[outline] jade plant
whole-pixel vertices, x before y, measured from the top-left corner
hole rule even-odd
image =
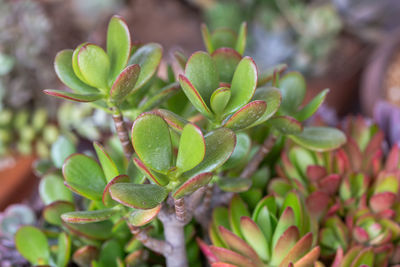
[[[241,249],[258,252],[257,264],[311,264],[317,260],[319,248],[314,248],[317,228],[314,219],[308,219],[303,198],[292,192],[283,200],[270,196],[261,201],[252,220],[243,203],[231,194],[248,190],[259,170],[265,170],[264,158],[277,144],[290,140],[311,150],[326,151],[338,148],[346,141],[345,135],[338,129],[326,127],[306,127],[303,122],[315,113],[324,100],[328,91],[323,91],[308,103],[304,103],[306,89],[305,78],[298,72],[285,72],[285,65],[280,65],[260,73],[251,57],[243,56],[246,44],[246,23],[234,38],[229,38],[223,33],[209,33],[205,26],[202,30],[207,52],[199,51],[187,58],[181,53],[174,54],[185,72],[178,74],[169,65],[167,78],[158,77],[158,67],[162,58],[162,47],[156,43],[144,44],[132,42],[127,25],[122,18],[115,16],[109,21],[106,50],[95,44],[83,43],[73,50],[63,50],[55,57],[55,69],[59,79],[73,91],[46,89],[45,94],[77,102],[84,102],[112,114],[119,143],[114,138],[95,141],[91,153],[78,153],[67,137],[59,139],[52,148],[52,162],[42,162],[37,166],[43,176],[40,188],[46,207],[43,215],[49,224],[55,225],[57,234],[46,229],[43,233],[35,228],[22,228],[17,234],[17,247],[26,258],[34,264],[64,265],[67,253],[78,266],[131,266],[150,253],[147,264],[163,255],[167,266],[199,266],[198,246],[193,239],[198,223],[206,230],[210,222],[211,211],[225,198],[235,203],[231,209],[235,213],[232,228],[226,227],[227,238],[240,239]],[[248,228],[263,229],[265,244],[257,246],[242,235]],[[59,240],[58,248],[50,249],[44,236]],[[33,256],[29,251],[35,240],[41,243]],[[281,246],[302,252],[281,252]],[[22,244],[25,236],[32,236],[33,242]],[[269,226],[261,222],[261,218],[269,218]],[[288,242],[280,238],[280,234],[288,235]],[[62,257],[62,264],[55,263],[54,259]],[[74,244],[65,249],[69,239]],[[199,242],[203,249],[208,247]]]

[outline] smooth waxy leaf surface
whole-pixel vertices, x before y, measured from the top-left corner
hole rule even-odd
[[[300,106],[304,99],[306,91],[306,85],[304,77],[300,73],[296,72],[290,72],[283,76],[279,81],[279,89],[281,90],[282,98],[282,102],[281,106],[284,111],[290,114],[296,112],[299,106]]]
[[[218,115],[222,115],[225,108],[229,101],[231,94],[230,89],[227,87],[221,87],[217,89],[213,92],[213,93],[210,101],[212,110]]]
[[[184,127],[180,138],[179,145],[178,153],[176,162],[176,166],[181,174],[182,173],[191,169],[198,165],[204,158],[205,154],[206,146],[205,142],[204,137],[199,127],[193,124],[189,123]]]
[[[95,223],[79,224],[64,223],[63,225],[65,225],[71,233],[83,237],[95,240],[105,240],[111,237],[112,235],[112,230],[113,224],[111,221],[107,220],[106,221],[96,222]]]
[[[209,54],[212,54],[214,52],[213,43],[212,45],[211,35],[208,28],[206,24],[203,23],[201,26],[201,32],[204,44],[205,44],[206,50],[207,50]]]
[[[117,213],[118,213],[118,209],[100,209],[102,210],[84,211],[78,211],[70,212],[62,214],[61,218],[64,222],[71,223],[80,223],[80,224],[96,222],[103,221],[108,219]]]
[[[139,65],[135,64],[127,67],[119,74],[114,82],[110,91],[110,96],[111,100],[117,103],[121,103],[134,89],[140,73],[140,69]]]
[[[261,259],[266,260],[267,260],[269,256],[268,253],[269,249],[268,242],[263,234],[261,230],[254,221],[249,218],[250,217],[243,216],[240,220],[241,231],[244,237],[247,242],[257,253],[260,257]]]
[[[235,195],[230,203],[229,208],[229,220],[232,231],[237,235],[242,238],[244,238],[244,237],[241,231],[240,221],[242,216],[246,216],[249,217],[250,215],[247,206],[241,198],[237,195]]]
[[[95,149],[97,156],[99,160],[105,177],[107,181],[108,182],[109,182],[115,177],[119,175],[119,172],[114,162],[105,150],[103,146],[99,143],[94,141],[93,145]]]
[[[46,237],[44,233],[35,227],[31,226],[25,226],[20,228],[17,232],[15,236],[15,241],[16,247],[23,257],[27,259],[32,265],[44,265],[48,264],[50,256],[48,242]]]
[[[91,265],[94,261],[98,259],[99,252],[97,248],[96,247],[87,245],[77,249],[73,255],[73,261],[79,265],[79,266],[83,266],[85,267],[89,266],[91,267]]]
[[[63,175],[65,180],[65,184],[72,190],[77,193],[83,196],[92,200],[102,200],[103,191],[106,185],[106,180],[104,176],[103,171],[97,162],[93,159],[85,155],[81,154],[74,154],[67,159],[64,164],[63,169]]]
[[[131,224],[138,227],[145,225],[150,222],[156,217],[159,212],[161,208],[161,204],[154,208],[145,210],[135,210],[130,214],[128,219],[130,224]]]
[[[154,172],[148,168],[147,167],[145,164],[138,159],[136,158],[133,159],[133,160],[136,166],[145,176],[156,184],[162,186],[166,185],[170,182],[169,181],[168,177],[162,174]]]
[[[111,180],[106,186],[104,189],[102,199],[103,203],[106,207],[110,207],[114,206],[118,203],[112,199],[110,194],[109,189],[113,184],[120,183],[126,183],[130,182],[130,180],[129,176],[125,175],[119,175]]]
[[[51,159],[53,163],[57,168],[61,168],[65,160],[72,154],[76,152],[76,149],[73,143],[67,138],[63,136],[59,136],[55,143],[51,146]]]
[[[247,37],[247,23],[245,22],[243,22],[240,27],[238,34],[237,40],[235,45],[235,49],[239,54],[243,55],[244,52],[246,47]]]
[[[126,206],[139,209],[150,209],[154,208],[162,202],[167,196],[167,192],[165,188],[157,185],[147,184],[118,183],[111,186],[109,190],[113,199]]]
[[[185,75],[207,105],[209,105],[211,96],[213,92],[219,85],[219,79],[217,69],[213,60],[210,55],[204,52],[199,51],[193,54],[189,59],[186,65],[185,71]],[[184,89],[184,90],[186,94],[186,90]],[[191,100],[189,96],[187,97]]]
[[[183,174],[183,177],[188,178],[194,177],[198,174],[206,172],[211,172],[225,163],[232,153],[234,149],[236,142],[236,137],[233,131],[226,128],[220,128],[205,135],[206,151],[204,159],[201,163],[191,170]]]
[[[260,73],[258,77],[258,86],[260,86],[264,85],[273,79],[274,75],[280,74],[284,72],[287,68],[287,65],[285,64],[279,64],[277,65],[272,67]]]
[[[294,115],[295,118],[300,121],[303,121],[307,119],[313,115],[318,109],[321,106],[325,99],[327,94],[329,93],[329,89],[325,89],[316,96],[304,107]]]
[[[223,191],[230,192],[244,192],[248,190],[251,186],[252,182],[251,179],[239,177],[223,177],[218,180],[218,185]]]
[[[124,253],[123,249],[120,244],[116,239],[112,239],[107,241],[102,245],[99,258],[99,267],[118,267],[122,266],[118,264],[118,261],[122,261],[120,260],[124,258]]]
[[[86,44],[80,48],[77,58],[79,70],[87,83],[92,86],[98,88],[103,88],[103,89],[108,87],[108,78],[110,66],[110,62],[108,56],[104,50],[100,47],[96,45],[92,44]]]
[[[250,267],[254,267],[256,266],[252,261],[252,260],[242,255],[231,250],[219,247],[211,246],[210,247],[210,248],[212,252],[218,259],[219,260],[227,263],[234,264],[234,266],[244,267],[246,266]]]
[[[224,123],[224,127],[230,128],[233,130],[237,130],[245,128],[257,121],[265,112],[267,107],[267,105],[264,101],[258,100],[251,102],[244,106],[240,109],[234,114],[225,122]]]
[[[77,93],[73,93],[65,91],[49,89],[45,89],[43,92],[48,95],[76,102],[93,102],[98,100],[104,97],[104,95],[100,93],[81,94]]]
[[[200,93],[186,77],[180,74],[179,79],[182,89],[189,100],[196,109],[205,116],[209,118],[213,118],[213,115]]]
[[[59,226],[62,224],[61,216],[63,213],[70,212],[75,210],[74,204],[72,202],[62,201],[56,201],[49,205],[44,208],[43,213],[43,217],[48,223]]]
[[[149,43],[139,48],[130,59],[128,65],[137,64],[140,66],[140,74],[135,86],[135,91],[141,88],[146,85],[155,74],[161,61],[163,51],[161,46],[156,43]]]
[[[202,173],[193,177],[185,182],[176,189],[172,194],[175,199],[178,199],[190,194],[194,192],[198,189],[208,184],[209,182],[212,178],[213,174],[209,172],[205,173]]]
[[[271,87],[264,87],[266,88],[261,88],[257,89],[253,98],[255,100],[262,100],[266,102],[267,106],[265,111],[263,115],[255,122],[251,125],[248,127],[252,127],[260,124],[266,121],[272,117],[278,110],[280,106],[281,102],[281,95],[279,90],[275,88]]]
[[[113,16],[110,21],[108,26],[107,37],[107,53],[109,57],[110,61],[110,79],[111,81],[115,79],[125,67],[128,61],[130,55],[131,47],[131,42],[129,30],[127,25],[125,21],[121,17],[117,16]]]
[[[243,160],[244,160],[250,151],[251,147],[251,140],[249,136],[245,133],[240,132],[236,134],[236,140],[237,140],[235,148],[232,154],[227,161],[223,166],[224,169],[228,169],[238,167],[238,164]]]
[[[162,117],[175,132],[181,133],[185,125],[189,123],[187,120],[172,112],[168,110],[162,109],[158,109],[154,111],[154,113]]]
[[[68,235],[67,233],[63,232],[59,235],[58,240],[57,259],[57,266],[60,267],[65,267],[69,263],[71,252],[71,239]]]
[[[277,130],[283,134],[294,134],[302,132],[303,128],[300,122],[291,117],[287,116],[278,116],[268,120],[268,124],[272,126],[273,128]]]
[[[334,128],[326,127],[305,127],[302,133],[294,135],[289,136],[292,140],[300,145],[312,150],[319,151],[326,151],[335,149],[341,146],[346,142],[346,138],[344,134],[339,130]]]
[[[150,113],[146,113],[137,118],[132,128],[132,142],[136,152],[143,163],[147,166],[156,171],[164,173],[170,169],[172,162],[172,147],[169,129],[167,124],[160,116]]]
[[[232,113],[240,108],[244,105],[248,103],[253,96],[257,85],[257,68],[253,60],[249,57],[244,57],[239,63],[235,71],[231,84],[231,98],[225,110],[226,114]]]
[[[54,64],[55,71],[60,80],[67,86],[75,92],[83,94],[94,93],[98,91],[97,89],[88,85],[81,80],[75,73],[73,68],[72,63],[73,50],[63,50],[58,53],[55,59]]]
[[[241,56],[238,52],[231,48],[229,48],[223,47],[225,48],[220,48],[215,51],[211,55],[214,61],[219,74],[219,77],[221,82],[230,83],[232,80],[234,72],[242,57]]]
[[[237,37],[236,33],[230,29],[224,28],[219,28],[215,30],[214,30],[211,35],[211,40],[213,44],[214,49],[216,49],[224,47],[235,48]]]
[[[39,187],[39,193],[42,200],[45,205],[48,205],[55,201],[66,201],[73,202],[74,198],[72,192],[64,185],[64,181],[61,176],[54,174],[50,174],[43,177],[40,182]]]
[[[80,49],[87,44],[89,44],[87,42],[80,44],[74,51],[72,57],[72,64],[73,70],[75,74],[80,80],[86,84],[87,84],[87,82],[86,80],[83,76],[80,70],[78,63],[78,57]],[[97,89],[96,90],[97,92]]]

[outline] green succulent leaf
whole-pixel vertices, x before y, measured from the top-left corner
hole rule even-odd
[[[99,251],[96,247],[87,245],[77,249],[73,255],[73,261],[79,265],[77,266],[88,267],[92,267],[92,263],[96,260],[98,259]]]
[[[145,113],[137,118],[132,128],[132,141],[134,149],[141,160],[145,165],[158,172],[165,173],[172,167],[172,149],[171,138],[168,125],[160,116],[152,113]]]
[[[111,185],[109,190],[113,199],[118,202],[124,205],[132,208],[141,209],[152,209],[161,203],[166,198],[168,193],[165,188],[157,185],[149,184],[118,183]]]
[[[186,65],[185,71],[185,75],[192,85],[195,90],[196,90],[207,105],[210,103],[210,99],[213,92],[219,85],[219,78],[217,69],[213,60],[211,56],[204,52],[199,51],[193,54],[189,59]],[[190,100],[191,100],[186,89],[183,88],[185,92]],[[183,87],[182,82],[181,83],[182,87]]]
[[[72,223],[74,224],[68,223],[63,223],[63,224],[71,233],[80,237],[89,239],[94,240],[106,240],[110,238],[113,234],[112,231],[113,223],[109,220],[97,222],[92,223],[80,224]]]
[[[140,110],[147,111],[148,111],[159,106],[165,101],[177,94],[181,91],[180,86],[178,82],[174,82],[174,83],[169,84],[160,89],[158,93],[148,99],[144,104],[140,106]]]
[[[77,93],[73,93],[65,91],[49,89],[45,89],[43,92],[48,95],[63,99],[64,99],[76,102],[93,102],[103,98],[104,96],[103,94],[99,93],[81,94]]]
[[[148,168],[147,167],[143,162],[136,158],[133,159],[133,160],[136,166],[141,172],[143,174],[150,180],[154,182],[154,183],[158,185],[163,186],[167,185],[169,182],[169,181],[168,177],[162,174],[154,172]]]
[[[231,48],[224,47],[216,50],[211,54],[212,59],[214,60],[217,71],[218,69],[219,77],[221,82],[229,83],[231,82],[236,68],[242,58],[242,56],[235,50]]]
[[[228,249],[222,248],[220,247],[210,246],[210,249],[213,254],[217,257],[219,261],[226,263],[233,264],[233,266],[244,267],[256,267],[256,266],[252,261],[251,259],[247,257]]]
[[[255,122],[265,113],[267,106],[266,102],[259,100],[258,100],[250,102],[237,111],[230,117],[224,122],[223,126],[229,128],[233,130],[239,130],[247,127]]]
[[[126,183],[130,182],[130,180],[129,176],[125,175],[119,175],[111,180],[106,186],[104,189],[102,199],[103,204],[107,207],[111,207],[116,205],[119,203],[112,199],[110,194],[109,189],[113,184],[120,183]]]
[[[319,108],[323,103],[325,99],[327,94],[329,93],[329,89],[325,89],[316,96],[305,106],[294,115],[294,119],[295,118],[300,121],[303,121],[307,119],[313,115]]]
[[[124,251],[117,239],[112,239],[107,241],[102,245],[100,252],[99,259],[99,267],[120,267],[119,263],[118,265],[118,260],[122,260],[124,257]]]
[[[77,63],[80,71],[85,80],[90,85],[94,87],[104,89],[108,88],[108,78],[110,67],[110,62],[108,56],[104,50],[100,47],[96,45],[92,44],[86,44],[80,48],[77,58]]]
[[[63,267],[67,266],[70,260],[71,250],[71,239],[66,232],[61,232],[58,238],[57,261],[56,259],[57,265],[57,267]]]
[[[235,48],[236,43],[237,39],[237,34],[233,31],[231,29],[225,28],[219,28],[215,30],[214,30],[211,35],[211,41],[213,45],[214,49],[216,49],[224,47]]]
[[[303,131],[303,127],[300,122],[293,118],[288,116],[278,116],[268,120],[268,124],[272,127],[277,130],[281,133],[286,135],[291,134],[295,134],[300,133]]]
[[[304,267],[311,266],[316,263],[319,257],[320,253],[320,249],[317,245],[317,247],[315,247],[309,252],[294,264],[294,267]]]
[[[139,77],[136,83],[134,91],[139,90],[145,86],[151,79],[155,75],[162,58],[163,50],[160,44],[154,43],[150,43],[140,47],[133,55],[130,59],[128,65],[137,64],[140,66],[140,72]]]
[[[87,44],[89,44],[86,42],[81,44],[73,51],[72,58],[72,64],[73,70],[75,74],[80,80],[86,84],[88,84],[86,80],[83,76],[80,70],[78,63],[78,55],[81,48]],[[96,87],[96,91],[98,91],[97,89]]]
[[[49,262],[50,255],[48,242],[46,237],[44,233],[35,227],[31,226],[22,226],[17,232],[15,236],[15,241],[16,247],[23,257],[27,259],[32,265],[47,265]]]
[[[201,163],[194,168],[189,171],[184,173],[183,176],[185,178],[190,178],[195,176],[201,173],[207,172],[211,172],[223,165],[228,159],[232,153],[234,149],[236,142],[236,137],[233,131],[229,129],[225,128],[220,128],[210,132],[204,136],[205,138],[206,150],[205,154],[204,159]]]
[[[219,116],[222,115],[224,110],[230,99],[231,93],[229,88],[227,87],[220,87],[214,91],[211,97],[210,102],[212,110]]]
[[[236,134],[236,145],[232,154],[230,157],[223,166],[224,169],[229,169],[237,167],[246,157],[249,153],[251,148],[251,141],[250,137],[246,133],[240,132]]]
[[[67,86],[77,93],[86,94],[91,94],[99,91],[95,88],[90,86],[83,82],[75,73],[72,64],[73,50],[63,50],[58,53],[55,58],[54,65],[55,71],[59,79]]]
[[[63,175],[65,180],[65,184],[73,191],[83,196],[92,200],[101,200],[102,198],[104,188],[106,185],[106,180],[104,176],[103,171],[97,162],[93,159],[85,155],[81,154],[74,154],[65,161],[63,168]]]
[[[189,123],[184,127],[180,138],[179,145],[178,153],[176,162],[176,166],[181,174],[182,173],[194,168],[196,166],[204,159],[206,148],[205,140],[200,128],[193,124]]]
[[[291,249],[283,259],[280,263],[280,266],[287,266],[291,263],[295,263],[308,253],[312,246],[313,238],[313,237],[312,233],[307,233],[309,234],[304,235]]]
[[[234,192],[236,193],[248,191],[252,184],[252,180],[247,178],[237,177],[220,177],[220,178],[217,182],[218,185],[221,190],[228,192]]]
[[[110,92],[110,97],[112,101],[116,103],[120,103],[134,90],[135,86],[136,83],[140,74],[140,69],[139,65],[135,64],[127,67],[116,77],[115,81],[112,86]]]
[[[272,240],[272,248],[275,248],[277,243],[279,239],[288,228],[292,226],[295,226],[296,222],[295,214],[294,213],[292,208],[291,207],[287,207],[283,212],[280,217],[278,221],[278,223],[275,229]]]
[[[154,113],[162,117],[175,132],[181,133],[185,125],[189,123],[187,120],[172,112],[168,110],[162,109],[158,109],[154,111]]]
[[[289,136],[293,141],[302,146],[309,149],[316,151],[327,151],[339,148],[341,146],[346,142],[346,136],[339,130],[334,128],[328,127],[304,127],[304,130],[300,133]]]
[[[245,52],[247,39],[247,23],[245,22],[243,22],[240,27],[239,30],[237,39],[235,47],[235,49],[241,56]]]
[[[110,60],[110,80],[113,81],[120,73],[125,67],[128,61],[130,55],[131,49],[131,42],[129,30],[127,25],[125,21],[121,17],[117,16],[113,16],[110,21],[108,25],[107,38],[107,53]]]
[[[299,231],[297,227],[293,225],[292,225],[284,231],[277,241],[276,245],[273,248],[271,258],[271,265],[277,265],[286,257],[288,253],[295,245],[299,238]]]
[[[259,74],[258,81],[258,87],[265,85],[267,83],[273,79],[274,75],[279,75],[281,74],[287,69],[287,65],[285,64],[277,64],[279,65],[273,66],[264,71]]]
[[[73,202],[74,198],[71,192],[64,184],[63,178],[56,174],[50,174],[43,177],[40,182],[39,187],[39,192],[41,199],[46,206],[54,202],[59,200]]]
[[[229,206],[229,220],[232,231],[241,238],[244,238],[243,234],[242,234],[240,222],[242,216],[246,216],[249,217],[250,215],[249,211],[246,204],[239,196],[235,195],[232,199]]]
[[[119,175],[119,172],[114,162],[105,150],[103,146],[99,143],[94,141],[93,145],[94,147],[105,177],[107,181],[108,182],[109,182],[115,177]]]
[[[172,195],[175,199],[179,199],[194,192],[200,188],[208,184],[212,178],[213,174],[209,172],[205,172],[207,173],[202,173],[193,177],[185,182],[175,189]]]
[[[142,210],[138,209],[131,212],[128,219],[129,223],[133,225],[134,226],[139,227],[147,224],[151,222],[157,215],[161,209],[161,204],[151,209]]]
[[[227,229],[230,229],[229,215],[228,209],[224,207],[216,207],[212,212],[212,223],[210,227],[209,228],[209,232],[210,238],[213,244],[216,246],[228,248],[228,246],[222,236],[219,229],[221,227],[223,227]]]
[[[77,224],[91,223],[95,222],[104,221],[110,218],[114,215],[118,213],[118,211],[119,210],[110,208],[111,209],[106,209],[87,211],[75,211],[62,214],[61,218],[64,222],[71,223],[79,223]]]
[[[210,33],[208,28],[206,24],[203,23],[201,26],[201,32],[204,44],[205,44],[206,49],[209,54],[211,54],[215,51],[214,50],[212,42]]]
[[[269,251],[268,241],[266,239],[261,230],[254,221],[249,218],[250,217],[243,216],[240,220],[240,224],[242,235],[243,233],[244,238],[247,242],[257,253],[260,257],[261,259],[265,261],[269,259],[268,251]]]
[[[43,217],[45,221],[51,224],[59,226],[62,224],[61,216],[63,213],[70,212],[75,210],[74,204],[70,202],[64,201],[55,201],[49,205],[44,208],[43,213]]]
[[[296,113],[299,106],[300,106],[304,99],[306,91],[306,83],[304,77],[300,73],[296,72],[290,72],[285,75],[279,80],[279,89],[281,90],[282,98],[282,102],[281,106],[285,113],[292,114]]]
[[[229,114],[236,111],[245,105],[250,101],[254,94],[257,84],[257,68],[252,58],[248,57],[244,57],[239,63],[234,73],[233,78],[231,84],[231,97],[229,102],[225,110],[225,114]]]
[[[256,90],[253,100],[262,100],[266,102],[267,106],[265,111],[263,115],[256,121],[247,128],[253,127],[262,123],[266,121],[272,117],[278,110],[280,106],[281,102],[281,95],[279,90],[273,87],[263,87],[265,88],[260,88]]]
[[[59,136],[55,143],[51,146],[51,159],[55,167],[60,168],[61,168],[64,162],[71,154],[76,153],[76,149],[74,144],[67,138],[64,136]]]

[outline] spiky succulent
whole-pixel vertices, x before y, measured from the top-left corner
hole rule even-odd
[[[201,247],[212,266],[226,266],[222,264],[229,264],[236,266],[313,266],[319,255],[319,247],[314,245],[315,241],[314,224],[307,213],[299,196],[293,192],[289,192],[281,204],[273,195],[268,195],[259,202],[253,212],[251,213],[242,199],[238,195],[233,198],[228,208],[220,207],[213,211],[212,223],[209,228],[209,234],[213,245],[207,246],[200,241]]]

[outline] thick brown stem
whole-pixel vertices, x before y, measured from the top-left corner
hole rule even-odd
[[[264,140],[264,142],[257,152],[250,161],[249,163],[242,172],[240,176],[240,177],[249,178],[254,174],[265,157],[268,154],[275,144],[276,140],[275,136],[271,134],[269,137]]]
[[[184,200],[184,198],[179,198],[181,199],[174,199],[175,211],[176,217],[180,222],[184,222],[186,218],[186,210]]]
[[[145,246],[151,250],[157,253],[161,254],[165,256],[171,253],[172,249],[171,245],[164,241],[156,239],[149,237],[145,230],[142,229],[138,227],[136,227],[128,223],[131,232],[135,237],[138,240]]]
[[[133,146],[132,145],[130,141],[129,135],[124,122],[122,114],[118,108],[114,108],[112,118],[113,118],[117,133],[121,143],[125,156],[128,160],[130,160],[134,152]]]

